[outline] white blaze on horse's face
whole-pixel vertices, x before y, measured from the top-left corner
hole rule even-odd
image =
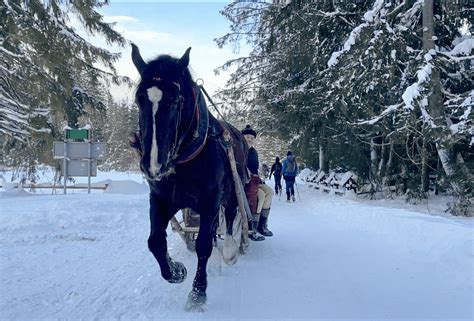
[[[153,128],[153,136],[151,144],[150,161],[149,171],[151,175],[156,176],[161,168],[161,164],[158,164],[158,151],[156,129],[156,120],[155,118],[158,110],[159,104],[162,98],[163,94],[161,90],[155,86],[147,89],[148,98],[152,104]]]

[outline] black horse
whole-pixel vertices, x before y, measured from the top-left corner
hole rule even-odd
[[[139,109],[139,130],[135,143],[141,157],[140,168],[147,178],[150,188],[150,214],[151,230],[147,245],[160,266],[162,277],[171,283],[182,283],[186,277],[186,268],[182,263],[172,260],[167,251],[166,229],[170,220],[179,209],[190,208],[200,214],[199,233],[196,242],[196,252],[198,259],[197,270],[186,306],[187,310],[202,310],[206,304],[207,273],[206,266],[212,250],[217,219],[221,205],[225,207],[227,230],[226,237],[230,235],[238,204],[230,165],[227,153],[227,145],[223,138],[224,131],[230,132],[232,139],[237,168],[242,183],[247,181],[246,167],[247,145],[240,132],[230,125],[221,123],[208,112],[205,101],[200,89],[193,80],[188,69],[190,47],[179,60],[166,54],[146,63],[142,58],[137,47],[132,44],[132,59],[141,77],[135,96]]]

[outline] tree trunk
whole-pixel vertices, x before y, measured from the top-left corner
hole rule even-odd
[[[382,139],[382,144],[380,154],[380,158],[379,162],[377,175],[379,180],[382,181],[383,179],[383,175],[385,171],[386,163],[386,148],[385,139]]]
[[[428,194],[429,184],[428,161],[429,156],[428,153],[426,140],[423,136],[422,139],[421,161],[422,170],[421,173],[421,192],[426,195],[427,192]]]
[[[370,180],[374,182],[376,181],[377,173],[378,154],[376,145],[375,138],[373,138],[371,139],[370,150],[370,155],[371,159],[370,168]]]
[[[470,201],[466,194],[466,190],[461,184],[457,182],[454,176],[455,172],[455,164],[449,155],[449,142],[444,140],[448,137],[447,133],[439,132],[439,139],[436,143],[436,148],[444,170],[447,176],[454,193],[455,199],[455,203],[450,206],[450,210],[452,214],[469,216],[473,215]],[[444,111],[442,96],[439,70],[433,65],[431,77],[431,85],[432,91],[428,99],[428,109],[433,121],[437,128],[447,128],[447,120]],[[433,0],[425,0],[423,10],[423,48],[426,53],[435,48],[433,37],[434,35],[434,25]]]
[[[392,173],[393,160],[394,150],[394,145],[392,139],[389,139],[390,145],[389,153],[387,162],[385,168],[384,176],[383,181],[384,184],[387,184],[390,178],[390,176]]]
[[[321,141],[319,144],[319,170],[321,171],[323,170],[324,158],[325,156],[323,144]]]
[[[320,138],[319,149],[319,169],[325,171],[327,174],[329,170],[328,147],[326,133],[326,128],[324,124],[323,124],[321,128]]]
[[[434,33],[434,25],[433,4],[433,0],[424,0],[423,15],[423,48],[425,52],[435,48],[433,39]]]

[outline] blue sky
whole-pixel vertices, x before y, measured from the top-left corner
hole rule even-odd
[[[164,53],[180,57],[188,47],[192,47],[190,58],[190,66],[195,78],[203,78],[208,91],[213,92],[219,87],[223,87],[228,75],[214,76],[214,69],[222,65],[228,60],[246,54],[243,51],[239,54],[232,53],[231,45],[220,50],[212,39],[225,35],[229,29],[229,22],[218,12],[224,8],[228,1],[166,1],[149,1],[137,2],[112,0],[108,6],[102,8],[98,11],[104,15],[107,22],[117,22],[115,29],[123,34],[125,38],[135,43],[139,47],[144,59],[148,60]],[[122,58],[117,64],[117,68],[120,74],[127,75],[136,80],[140,79],[130,59],[130,45],[125,48],[112,47],[108,49],[122,52]]]

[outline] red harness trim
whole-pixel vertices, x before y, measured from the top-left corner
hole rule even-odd
[[[208,131],[206,130],[204,139],[201,145],[190,155],[186,158],[182,160],[177,161],[176,163],[178,164],[182,164],[190,161],[193,159],[201,152],[205,145],[207,141],[207,137]],[[197,96],[196,93],[194,86],[193,89],[193,97],[195,101],[195,108],[194,119],[196,119],[196,129],[194,130],[198,130],[199,126],[200,119],[200,115]]]

